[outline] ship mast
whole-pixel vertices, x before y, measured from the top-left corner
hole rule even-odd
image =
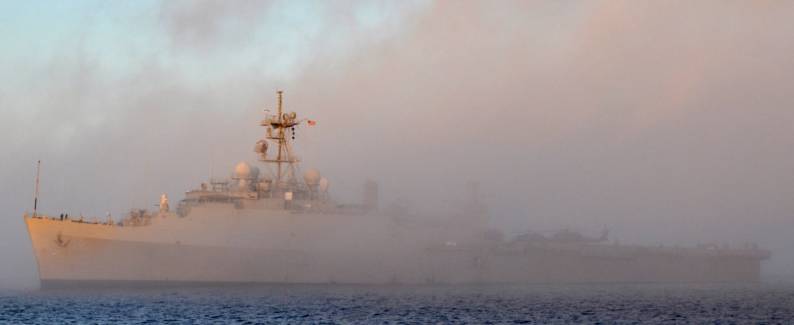
[[[39,159],[37,163],[36,176],[35,182],[34,197],[33,217],[37,217],[37,209],[39,192],[40,170],[41,165],[41,161]]]
[[[272,163],[276,165],[276,170],[274,182],[278,186],[284,186],[288,184],[294,183],[294,179],[296,164],[300,161],[292,155],[291,144],[287,137],[287,133],[288,129],[293,132],[291,137],[294,141],[294,127],[303,122],[297,119],[297,114],[293,112],[285,113],[283,107],[283,91],[277,91],[278,101],[277,114],[268,116],[260,124],[268,128],[265,138],[277,143],[277,152],[274,158],[267,157],[267,142],[263,140],[258,141],[255,151],[260,154],[260,161],[267,163]],[[285,170],[284,164],[288,165]]]

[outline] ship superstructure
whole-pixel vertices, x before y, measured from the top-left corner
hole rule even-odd
[[[749,245],[741,248],[711,247],[672,248],[616,245],[607,241],[607,233],[597,238],[588,238],[571,231],[563,231],[551,236],[530,233],[508,239],[499,231],[488,228],[488,216],[473,184],[462,213],[446,218],[423,217],[378,211],[377,184],[368,181],[362,204],[337,204],[329,196],[329,181],[314,169],[301,171],[292,147],[296,127],[313,122],[283,109],[283,93],[278,91],[276,112],[266,115],[259,125],[265,128],[264,137],[255,143],[254,151],[265,172],[247,162],[238,163],[229,179],[211,179],[186,194],[173,210],[168,197],[163,194],[157,211],[133,210],[122,220],[88,221],[62,215],[55,217],[37,214],[24,216],[38,262],[40,278],[45,284],[55,281],[142,281],[318,283],[548,283],[571,282],[662,282],[759,281],[761,261],[769,257],[769,252]]]
[[[202,183],[200,188],[188,191],[178,207],[178,214],[183,217],[189,214],[191,208],[213,202],[234,203],[238,209],[257,209],[331,213],[341,208],[330,201],[328,193],[329,181],[315,169],[308,169],[300,176],[299,159],[293,154],[292,141],[295,137],[295,128],[304,123],[314,123],[306,119],[299,119],[296,112],[283,112],[283,91],[277,91],[278,104],[276,113],[267,115],[259,124],[265,128],[265,136],[255,143],[254,150],[259,160],[269,171],[263,174],[258,167],[245,162],[237,164],[231,178],[226,180],[213,179],[206,183]],[[366,212],[367,206],[348,206],[347,213],[357,209],[361,212]],[[378,188],[370,189],[376,192]]]

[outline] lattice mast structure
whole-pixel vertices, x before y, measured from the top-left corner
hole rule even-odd
[[[264,120],[262,120],[261,125],[267,128],[265,138],[257,142],[255,150],[259,155],[259,160],[265,163],[275,165],[274,184],[281,189],[293,188],[299,186],[295,176],[298,170],[299,159],[293,155],[292,148],[292,141],[295,137],[295,127],[305,120],[298,120],[296,112],[284,112],[283,103],[283,91],[279,90],[277,93],[277,112],[273,115],[268,114]],[[266,138],[277,145],[277,151],[274,157],[267,157],[268,142]]]

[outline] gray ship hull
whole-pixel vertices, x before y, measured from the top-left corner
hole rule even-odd
[[[535,283],[749,282],[759,282],[761,257],[751,251],[744,252],[701,249],[668,249],[626,246],[560,243],[518,243],[494,246],[439,243],[440,236],[405,235],[396,231],[382,239],[377,231],[370,236],[348,228],[324,228],[335,235],[303,242],[304,237],[321,236],[304,228],[280,229],[274,221],[253,229],[270,229],[276,232],[259,232],[255,237],[276,237],[276,233],[287,233],[292,240],[285,240],[289,244],[276,245],[276,241],[254,241],[242,244],[201,237],[185,226],[177,230],[166,222],[145,227],[123,227],[33,218],[26,219],[39,265],[40,278],[45,285],[62,284],[69,281],[103,283],[124,283],[139,282],[183,284],[198,283],[307,283],[390,284]],[[345,243],[338,242],[343,237],[353,238]],[[366,227],[375,228],[377,223],[371,223]]]

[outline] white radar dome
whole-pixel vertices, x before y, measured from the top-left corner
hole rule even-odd
[[[320,191],[325,192],[327,192],[329,188],[330,184],[328,179],[324,177],[322,177],[319,182],[319,187]]]
[[[259,169],[256,167],[251,165],[246,162],[241,162],[236,165],[234,172],[234,178],[239,179],[257,179],[259,175]]]
[[[314,169],[309,169],[303,174],[306,185],[313,186],[319,185],[320,179],[321,181],[321,176],[318,170]]]

